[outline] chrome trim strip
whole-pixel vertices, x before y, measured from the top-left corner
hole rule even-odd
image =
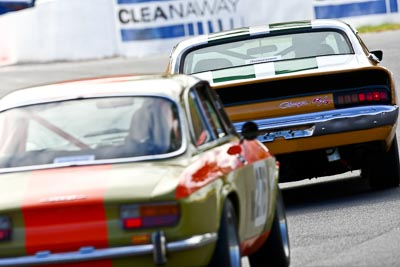
[[[91,247],[84,247],[75,252],[57,253],[52,254],[50,251],[42,251],[33,256],[27,256],[8,258],[0,258],[0,266],[11,266],[15,267],[22,266],[30,266],[47,264],[71,263],[75,262],[92,261],[96,260],[145,255],[149,255],[154,253],[154,244],[142,245],[99,249]],[[217,237],[217,233],[205,233],[207,234],[193,236],[184,240],[167,243],[166,246],[167,252],[174,252],[198,248],[216,241]]]
[[[272,118],[267,119],[255,120],[259,128],[259,133],[258,140],[262,142],[269,142],[273,141],[277,138],[281,137],[288,140],[292,139],[301,138],[353,131],[368,129],[374,128],[387,125],[395,125],[398,118],[399,110],[399,106],[388,106],[381,105],[377,106],[368,106],[356,107],[333,110],[311,113]],[[234,124],[237,131],[241,132],[242,125],[246,122],[239,122]]]

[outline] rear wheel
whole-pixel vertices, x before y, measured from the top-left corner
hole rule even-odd
[[[221,218],[220,227],[218,234],[218,238],[215,251],[213,257],[209,266],[214,267],[241,267],[240,241],[239,240],[238,232],[236,215],[234,207],[231,201],[227,199],[224,204],[223,211]]]
[[[383,189],[393,187],[398,187],[400,182],[400,172],[398,148],[397,138],[395,137],[390,148],[387,152],[378,153],[369,157],[365,163],[362,169],[362,176],[368,179],[371,187],[377,189]]]
[[[249,262],[252,267],[267,266],[280,266],[285,267],[289,266],[290,262],[290,250],[287,223],[285,210],[283,201],[280,190],[278,190],[278,195],[277,200],[276,209],[270,235],[268,238],[259,250],[253,254],[249,256]]]

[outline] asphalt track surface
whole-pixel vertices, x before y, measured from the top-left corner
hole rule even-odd
[[[370,267],[400,266],[400,188],[372,192],[356,172],[342,176],[328,177],[291,183],[282,184],[284,198],[286,206],[291,246],[291,266],[314,267],[330,266]],[[81,62],[67,62],[32,64],[23,64],[4,67],[0,67],[0,97],[8,92],[29,86],[72,79],[78,79],[96,76],[126,74],[156,73],[165,71],[168,56],[162,56],[136,59],[114,58]],[[399,90],[400,86],[400,31],[390,31],[381,33],[365,34],[362,36],[370,50],[380,49],[384,51],[384,58],[382,64],[393,71]],[[249,266],[244,259],[244,267]]]

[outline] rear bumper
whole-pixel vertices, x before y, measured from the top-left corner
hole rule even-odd
[[[259,128],[258,140],[264,143],[271,142],[278,138],[287,140],[327,135],[332,134],[371,129],[386,126],[393,126],[397,124],[399,110],[398,106],[382,106],[365,106],[311,113],[287,116],[274,118],[255,120]],[[238,122],[234,125],[239,133],[244,122]]]
[[[98,249],[91,247],[84,247],[75,252],[57,253],[52,254],[51,252],[47,251],[39,252],[35,255],[9,258],[0,258],[0,266],[11,266],[15,267],[20,266],[30,266],[48,264],[54,264],[80,262],[108,259],[127,257],[145,255],[153,255],[155,263],[161,265],[166,263],[166,253],[176,252],[198,248],[214,242],[217,240],[217,233],[208,233],[191,237],[187,239],[168,243],[165,242],[165,238],[162,232],[157,232],[152,235],[153,244],[131,246],[110,248]]]

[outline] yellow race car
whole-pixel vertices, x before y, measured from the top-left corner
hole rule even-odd
[[[281,23],[244,28],[186,39],[176,45],[171,54],[167,73],[186,73],[209,81],[218,94],[238,131],[245,121],[254,120],[259,126],[258,139],[267,145],[281,163],[281,182],[338,174],[359,169],[363,177],[368,178],[373,188],[399,187],[399,160],[396,133],[398,110],[395,87],[392,73],[387,69],[379,65],[383,55],[382,51],[369,51],[354,28],[343,22],[336,20],[314,20]]]
[[[242,136],[237,134],[215,93],[206,82],[186,75],[150,75],[113,77],[55,84],[26,89],[11,93],[0,100],[0,266],[83,266],[87,267],[164,266],[179,267],[228,266],[241,267],[241,257],[248,256],[251,266],[263,266],[267,262],[273,265],[288,266],[290,261],[289,241],[284,207],[278,186],[279,164],[266,147],[256,139],[257,126],[250,122],[243,126]]]

